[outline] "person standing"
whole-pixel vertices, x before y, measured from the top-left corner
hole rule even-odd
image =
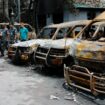
[[[9,31],[6,25],[5,24],[1,27],[3,27],[2,32],[2,36],[1,40],[3,47],[4,51],[6,48],[8,51],[9,42],[8,44],[9,36]]]
[[[9,28],[10,26],[9,33],[9,43],[12,44],[16,42],[17,36],[17,30],[12,23],[11,25],[10,23]]]
[[[20,32],[19,30],[20,34],[20,39],[21,41],[25,41],[28,40],[28,31],[29,33],[28,29],[24,26],[24,23],[21,23],[20,26]]]
[[[2,30],[0,30],[0,48],[1,56],[4,56],[4,50],[2,37]]]

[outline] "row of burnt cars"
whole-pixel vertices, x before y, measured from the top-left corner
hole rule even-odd
[[[8,56],[14,63],[25,62],[33,62],[35,65],[40,64],[48,67],[52,67],[53,69],[58,68],[60,68],[56,70],[61,70],[60,67],[64,68],[64,74],[65,80],[69,86],[87,91],[93,94],[94,95],[105,94],[105,11],[94,19],[92,20],[83,20],[68,22],[59,24],[55,24],[44,27],[36,39],[31,40],[23,42],[21,42],[11,45],[11,46],[8,51]]]

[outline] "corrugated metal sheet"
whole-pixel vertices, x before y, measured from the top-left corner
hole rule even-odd
[[[105,8],[105,0],[75,0],[75,7],[80,8]]]

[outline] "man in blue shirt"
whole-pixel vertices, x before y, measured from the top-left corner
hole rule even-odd
[[[24,23],[21,23],[20,28],[20,39],[21,41],[25,41],[28,40],[28,30],[24,25]]]

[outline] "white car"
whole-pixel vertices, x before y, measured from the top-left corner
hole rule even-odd
[[[84,28],[86,24],[87,25],[90,21],[91,20],[78,20],[80,21],[76,21],[70,22],[72,23],[68,26],[72,27],[67,31],[65,32],[67,33],[64,33],[64,29],[62,28],[59,32],[59,34],[63,36],[63,38],[55,40],[53,40],[50,42],[48,42],[41,46],[42,45],[38,46],[38,47],[35,54],[34,59],[35,59],[35,63],[38,64],[44,65],[50,67],[59,67],[63,66],[64,62],[67,64],[67,63],[71,61],[72,63],[72,60],[70,56],[69,55],[69,50],[72,43],[75,37],[76,38],[79,31],[80,33],[80,30]]]
[[[37,38],[36,39],[23,42],[21,42],[11,45],[8,51],[8,56],[12,61],[17,63],[21,62],[25,62],[30,61],[33,59],[33,55],[39,45],[43,46],[43,45],[51,42],[52,40],[59,39],[63,38],[68,31],[71,30],[74,24],[77,24],[77,21],[72,21],[74,22],[67,22],[59,24],[54,24],[44,27],[37,36]]]

